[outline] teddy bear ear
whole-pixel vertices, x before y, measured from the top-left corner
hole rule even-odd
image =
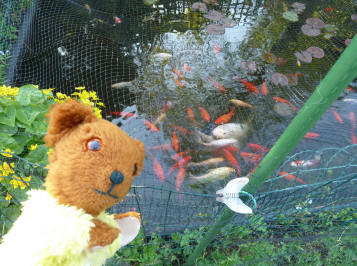
[[[69,131],[79,124],[85,123],[92,122],[98,119],[91,108],[82,103],[80,103],[77,101],[72,99],[62,103],[58,103],[51,106],[49,112],[46,116],[49,120],[47,134],[44,139],[47,146],[52,147]]]

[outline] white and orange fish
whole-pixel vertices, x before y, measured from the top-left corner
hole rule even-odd
[[[293,167],[308,167],[316,165],[319,161],[320,161],[321,157],[320,155],[317,155],[313,158],[315,159],[308,160],[304,160],[294,161],[289,164]]]

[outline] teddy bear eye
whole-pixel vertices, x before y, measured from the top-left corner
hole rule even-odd
[[[87,146],[87,150],[94,151],[100,151],[102,147],[102,140],[98,138],[94,138],[89,140],[88,139]]]
[[[133,172],[134,177],[137,173],[137,164],[134,164],[133,171]]]

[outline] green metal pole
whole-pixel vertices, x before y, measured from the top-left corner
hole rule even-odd
[[[306,134],[310,128],[312,128],[324,113],[345,89],[352,80],[357,77],[357,34],[336,62],[297,115],[283,133],[270,151],[265,157],[257,169],[252,175],[248,184],[243,190],[254,194],[263,183],[292,151],[300,141]],[[194,251],[187,260],[186,265],[193,265],[197,258],[198,258],[220,230],[231,221],[235,213],[226,208],[222,214],[212,226],[205,236],[200,242]]]

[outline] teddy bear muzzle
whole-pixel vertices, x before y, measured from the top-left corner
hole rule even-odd
[[[114,188],[115,185],[120,184],[124,181],[124,175],[120,172],[115,170],[115,171],[112,172],[110,176],[111,185],[107,192],[103,192],[97,189],[94,189],[96,192],[103,195],[107,195],[113,198],[118,199],[118,197],[112,194],[111,193],[111,192]]]

